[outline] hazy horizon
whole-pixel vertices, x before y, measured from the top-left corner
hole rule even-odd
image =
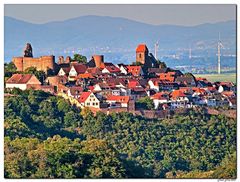
[[[63,21],[80,17],[85,16],[103,16],[123,18],[135,21],[152,25],[169,25],[192,26],[198,25],[206,23],[214,23],[228,21],[232,20],[236,20],[236,5],[208,5],[204,4],[194,5],[183,5],[149,4],[144,4],[140,5],[136,4],[122,4],[118,5],[100,4],[96,5],[96,4],[91,5],[81,4],[70,5],[68,4],[61,5],[57,4],[38,4],[34,5],[30,4],[25,5],[21,4],[22,5],[17,4],[17,5],[6,4],[4,7],[4,16],[12,17],[13,18],[30,23],[39,24],[43,24],[56,21]]]
[[[185,25],[169,24],[159,24],[157,25],[143,22],[139,21],[126,18],[120,17],[107,16],[97,15],[82,15],[84,16],[80,16],[67,19],[63,20],[50,21],[45,23],[37,23],[31,22],[24,20],[14,17],[9,16],[5,16],[3,17],[7,17],[15,19],[19,21],[23,21],[24,22],[33,24],[42,25],[50,23],[58,22],[62,22],[71,20],[83,17],[91,16],[102,17],[118,18],[122,18],[128,20],[137,22],[146,24],[156,26],[167,25],[180,26],[187,27],[191,27],[198,26],[204,24],[212,24],[231,21],[237,21],[233,19],[219,21],[215,22],[207,22],[194,25]]]

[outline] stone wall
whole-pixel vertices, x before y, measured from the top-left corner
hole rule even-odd
[[[53,56],[42,56],[38,58],[24,57],[14,57],[12,60],[12,61],[15,65],[17,67],[17,71],[25,71],[27,68],[32,67],[36,67],[37,70],[41,70],[47,72],[48,69],[55,71],[55,57]]]

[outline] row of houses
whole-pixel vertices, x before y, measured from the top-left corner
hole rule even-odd
[[[236,86],[230,82],[210,82],[204,78],[196,78],[192,73],[183,74],[180,70],[175,70],[165,66],[161,66],[151,53],[150,55],[146,44],[140,44],[136,49],[136,64],[129,65],[123,64],[115,64],[108,62],[104,62],[104,55],[94,55],[90,61],[85,64],[79,63],[75,60],[71,60],[68,56],[65,62],[62,56],[60,57],[57,65],[58,69],[53,76],[48,76],[45,80],[43,84],[33,75],[29,74],[15,74],[6,81],[6,88],[11,89],[15,87],[23,90],[31,88],[40,90],[64,97],[81,108],[87,107],[97,109],[113,109],[117,111],[117,108],[125,108],[129,111],[135,110],[135,104],[140,98],[147,97],[153,100],[154,106],[156,110],[173,110],[179,108],[188,108],[198,106],[207,106],[211,107],[220,106],[225,106],[236,107]]]
[[[127,108],[130,110],[135,110],[135,102],[142,97],[148,97],[152,99],[156,110],[173,110],[179,108],[190,108],[196,106],[207,106],[211,107],[220,106],[225,106],[236,107],[236,86],[230,82],[218,82],[212,83],[203,78],[196,78],[192,75],[188,75],[188,80],[185,75],[174,72],[171,70],[161,73],[158,69],[158,74],[151,78],[147,78],[141,75],[137,76],[128,72],[124,75],[116,75],[116,73],[106,73],[101,72],[106,68],[99,69],[93,68],[89,68],[85,66],[84,70],[82,64],[75,64],[70,68],[69,72],[64,71],[64,69],[60,69],[57,75],[46,78],[44,86],[34,75],[28,74],[15,74],[6,81],[6,88],[19,88],[23,90],[31,88],[37,89],[59,95],[71,100],[73,103],[82,108],[87,107],[98,109],[109,108]]]

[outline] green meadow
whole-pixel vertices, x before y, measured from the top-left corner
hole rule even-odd
[[[203,77],[210,81],[214,82],[219,81],[230,81],[236,83],[236,73],[226,73],[222,74],[218,75],[220,74],[194,74],[196,78],[197,77]]]

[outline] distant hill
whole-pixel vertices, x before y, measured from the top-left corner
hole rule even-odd
[[[188,48],[190,44],[193,50],[198,50],[205,49],[216,49],[216,42],[218,39],[218,33],[221,32],[221,39],[224,43],[225,47],[231,52],[235,52],[236,42],[236,25],[235,21],[229,21],[212,24],[208,23],[190,27],[171,25],[152,25],[122,18],[109,17],[103,16],[84,16],[63,21],[55,22],[51,22],[44,24],[33,24],[5,16],[4,22],[5,38],[5,61],[9,61],[14,56],[20,56],[27,41],[33,45],[34,56],[53,54],[57,56],[62,55],[73,55],[74,51],[88,56],[89,59],[91,54],[104,54],[106,59],[110,61],[114,58],[113,62],[117,60],[124,62],[132,62],[135,58],[135,49],[137,44],[145,42],[152,53],[154,44],[159,39],[159,54],[174,52],[179,49]]]

